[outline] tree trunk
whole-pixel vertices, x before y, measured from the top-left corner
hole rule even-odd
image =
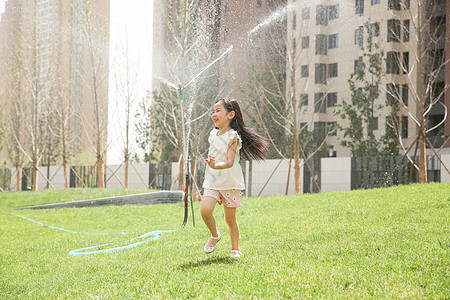
[[[125,163],[125,180],[124,185],[127,190],[128,188],[129,172],[129,163],[128,158],[126,158]]]
[[[424,41],[423,40],[424,36],[422,20],[423,8],[425,3],[419,0],[417,4],[418,6],[418,22],[419,26],[417,34],[418,46],[419,53],[417,62],[419,67],[421,67],[420,74],[418,82],[419,98],[419,114],[420,112],[419,125],[418,141],[419,149],[419,183],[427,183],[426,151],[425,141],[426,131],[426,121],[425,117],[426,95],[425,88],[424,84],[426,76],[424,67],[424,54],[428,51],[425,51]]]
[[[16,183],[17,181],[16,187],[16,191],[20,191],[21,175],[21,169],[19,165],[17,165],[15,166],[16,170]]]
[[[419,171],[418,169],[419,177],[419,183],[427,183],[427,170],[426,153],[425,134],[425,130],[422,128],[420,128],[419,137],[419,142],[418,140],[419,146]]]
[[[184,159],[183,155],[180,155],[179,164],[179,169],[178,186],[178,190],[180,190],[184,191]]]
[[[296,63],[295,58],[296,54],[295,51],[291,51],[291,89],[292,87],[291,101],[293,121],[292,128],[292,140],[294,152],[294,157],[295,161],[294,165],[295,185],[295,194],[300,194],[300,166],[299,155],[298,134],[298,130],[299,126],[298,121],[298,114],[297,116],[298,111],[297,107],[298,107],[297,101],[296,90]]]
[[[197,202],[198,202],[198,191],[195,187],[197,186],[193,183],[195,182],[196,184],[197,180],[197,155],[192,155],[192,178],[191,183],[193,184],[192,187],[192,193],[191,198],[192,196],[192,201]]]
[[[97,188],[104,188],[104,183],[103,164],[103,157],[101,151],[100,142],[98,139],[97,144]]]
[[[32,163],[32,178],[33,182],[32,189],[33,191],[37,191],[37,183],[38,179],[37,174],[37,170],[38,166],[37,165],[37,160],[34,159]]]
[[[299,148],[297,138],[297,130],[294,126],[293,135],[294,155],[294,165],[295,185],[295,193],[298,194],[300,193],[300,167],[299,152]]]
[[[66,189],[69,188],[69,179],[68,168],[68,164],[66,159],[64,155],[63,158],[63,163],[64,179],[64,186]]]
[[[66,138],[66,132],[65,128],[63,128],[62,141],[62,159],[64,175],[64,186],[66,189],[69,188],[69,181],[68,164],[67,157]]]

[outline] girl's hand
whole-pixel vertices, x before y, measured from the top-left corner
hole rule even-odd
[[[233,147],[235,149],[237,148],[238,142],[238,137],[236,133],[235,136],[229,141],[228,148],[229,149]]]
[[[205,160],[205,161],[210,167],[214,169],[215,165],[215,157],[210,155],[207,156],[210,158]]]
[[[237,134],[229,141],[228,145],[227,158],[224,162],[220,162],[216,163],[215,158],[214,156],[208,155],[209,159],[206,159],[205,162],[213,169],[225,169],[230,168],[233,166],[236,153],[236,151],[238,144],[238,138]]]

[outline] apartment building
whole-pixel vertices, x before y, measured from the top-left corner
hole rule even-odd
[[[31,146],[30,140],[38,135],[42,140],[40,147],[49,147],[50,155],[56,156],[55,143],[62,135],[61,129],[64,123],[67,136],[66,145],[74,156],[88,153],[92,147],[92,140],[95,140],[96,128],[102,126],[103,138],[106,144],[106,127],[108,111],[109,25],[109,15],[110,5],[109,0],[75,2],[68,0],[39,0],[35,1],[15,0],[7,0],[5,10],[1,17],[0,33],[0,99],[7,128],[18,130],[16,135],[25,151]],[[101,122],[95,125],[96,116],[95,101],[98,105]],[[51,133],[47,126],[40,126],[39,123],[53,122],[54,126]],[[0,156],[3,161],[11,150],[4,147]],[[93,5],[88,15],[81,5],[86,5]],[[9,130],[8,141],[15,138],[9,134],[15,130]]]
[[[348,121],[340,118],[335,112],[342,101],[350,102],[351,94],[348,81],[352,72],[359,66],[364,54],[360,47],[368,35],[363,25],[368,23],[374,42],[378,43],[385,56],[383,63],[383,76],[379,79],[380,95],[374,104],[385,108],[378,111],[374,121],[375,132],[378,137],[384,134],[386,117],[391,111],[386,105],[386,100],[391,100],[393,93],[403,102],[397,115],[399,123],[397,128],[406,148],[414,142],[418,129],[411,116],[418,118],[419,108],[416,96],[426,92],[420,66],[415,58],[423,51],[429,52],[426,63],[421,65],[438,70],[433,85],[434,95],[439,95],[445,88],[449,81],[448,71],[450,67],[445,68],[437,62],[444,62],[445,35],[449,32],[445,18],[448,7],[445,0],[427,1],[427,9],[420,10],[415,1],[403,0],[373,0],[339,1],[332,0],[314,1],[291,0],[292,9],[288,19],[288,49],[295,52],[295,87],[296,93],[302,104],[300,116],[302,128],[323,135],[328,134],[327,142],[330,146],[329,156],[350,156],[350,150],[340,145],[343,134],[338,130],[329,132],[328,128],[337,128],[337,125],[348,126]],[[449,119],[442,124],[445,114],[444,106],[436,103],[429,116],[428,128],[438,127],[427,135],[437,148],[443,144],[442,134],[449,133]],[[425,50],[419,48],[416,29],[417,16],[420,12],[422,19],[429,19],[431,28],[426,33],[434,32],[433,43],[422,42],[430,47]],[[292,91],[291,73],[288,68],[287,85],[288,94]],[[439,101],[450,107],[448,91],[445,99],[443,94]],[[446,54],[448,58],[448,44],[447,40]]]

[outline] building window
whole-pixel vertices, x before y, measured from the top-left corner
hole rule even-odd
[[[369,95],[370,99],[377,99],[379,97],[380,91],[379,93],[379,88],[378,84],[374,84],[376,85],[371,85],[369,89]]]
[[[398,84],[390,83],[386,85],[386,98],[388,105],[393,106],[399,98],[399,90],[400,86]]]
[[[309,36],[305,37],[302,37],[302,49],[310,48],[309,47]]]
[[[229,3],[226,3],[225,6],[225,13],[224,11],[225,16],[228,16],[229,14]]]
[[[316,25],[328,25],[328,7],[325,5],[317,5],[316,8]]]
[[[403,84],[402,87],[402,100],[405,106],[408,106],[408,97],[409,91],[408,84]]]
[[[371,0],[371,5],[373,5],[380,4],[380,0]]]
[[[361,88],[357,88],[354,93],[355,98],[360,98],[362,95],[362,88],[360,87]]]
[[[331,49],[338,48],[338,34],[332,34],[334,35],[329,35],[328,38],[328,49]]]
[[[337,105],[337,92],[332,92],[334,93],[328,93],[327,96],[327,107],[336,107]]]
[[[224,30],[224,41],[228,41],[229,35],[229,30],[230,29],[226,28]]]
[[[325,64],[315,64],[315,83],[318,84],[325,84],[326,82],[326,77],[327,65]]]
[[[327,55],[327,36],[322,34],[316,36],[316,45],[315,54]]]
[[[262,0],[257,0],[257,7],[260,8],[262,7]]]
[[[331,5],[328,7],[329,13],[329,19],[331,20],[338,19],[339,17],[339,4],[335,4],[337,5]]]
[[[355,13],[359,15],[363,15],[364,13],[364,0],[356,0],[355,5]]]
[[[400,10],[400,0],[388,0],[388,9],[391,10]]]
[[[410,38],[410,20],[404,20],[403,23],[403,42],[409,42]]]
[[[317,113],[325,113],[326,111],[326,107],[325,98],[326,98],[324,93],[315,93],[314,102],[314,112]]]
[[[363,43],[363,26],[360,26],[359,28],[355,30],[355,44],[359,46],[360,47],[362,47]]]
[[[308,65],[302,65],[301,68],[301,76],[302,78],[310,76],[309,75],[309,70]]]
[[[371,35],[374,36],[379,36],[379,29],[380,27],[378,22],[370,24]]]
[[[308,6],[307,8],[303,8],[302,11],[302,18],[303,20],[307,20],[310,19],[310,9]]]
[[[308,105],[308,94],[302,94],[301,97],[301,106],[303,107],[307,107]]]
[[[403,52],[403,56],[402,71],[403,74],[407,74],[409,71],[409,52]]]
[[[314,122],[314,135],[324,137],[326,134],[326,123],[324,122]]]
[[[389,74],[399,74],[400,72],[399,61],[400,63],[400,52],[389,51],[386,55],[386,73]]]
[[[300,125],[300,131],[307,130],[308,130],[308,126],[306,122],[301,122]]]
[[[333,63],[328,65],[328,77],[330,78],[339,76],[338,75],[338,65],[337,63]]]
[[[378,117],[374,117],[373,122],[373,128],[374,130],[378,130],[379,126]]]
[[[394,19],[390,19],[389,21],[388,19],[387,34],[387,41],[390,42],[400,42],[400,36],[401,24],[400,20]]]
[[[328,122],[326,123],[328,134],[331,136],[336,136],[337,134],[337,122]]]
[[[404,4],[404,8],[405,10],[409,10],[410,8],[410,0],[405,0]]]
[[[357,69],[362,67],[363,61],[363,57],[361,56],[356,60],[354,60],[354,71],[358,70]]]
[[[402,116],[401,125],[401,132],[402,138],[408,138],[408,117],[406,116]]]

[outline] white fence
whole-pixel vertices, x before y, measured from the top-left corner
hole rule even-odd
[[[293,165],[289,171],[289,162],[286,160],[274,160],[270,159],[262,162],[246,162],[241,164],[245,175],[246,194],[250,196],[255,196],[284,195],[287,189],[287,194],[290,195],[294,194],[294,170]],[[321,158],[320,188],[322,192],[341,191],[349,191],[351,187],[352,162],[350,157],[341,157],[337,158]],[[38,189],[42,190],[48,187],[58,189],[64,188],[64,183],[63,168],[58,166],[53,166],[48,169],[47,167],[41,167],[38,176]],[[134,164],[129,167],[129,176],[128,187],[131,189],[145,189],[155,174],[151,174],[150,169],[148,164]],[[124,166],[117,166],[111,165],[105,170],[106,178],[106,187],[118,189],[123,188],[124,178]],[[445,168],[450,169],[450,153],[445,153],[440,156],[441,160],[445,164],[446,168],[436,159],[433,163],[434,170],[440,170],[440,183],[450,183],[450,176]],[[172,179],[168,189],[177,190],[178,167],[178,163],[172,163],[170,167]],[[304,171],[305,165],[300,168],[300,193],[303,192]],[[16,182],[16,173],[11,169],[11,182],[13,186]],[[51,184],[48,184],[43,174],[46,176],[48,171]],[[155,182],[161,181],[161,174],[156,177]],[[201,179],[199,185],[201,189]],[[12,186],[11,190],[16,190]]]
[[[289,162],[285,160],[280,160],[270,159],[263,161],[257,161],[251,163],[247,161],[241,164],[243,170],[246,189],[245,190],[245,194],[251,196],[255,196],[259,195],[263,196],[276,195],[285,195],[288,180],[289,166]],[[172,163],[172,188],[176,188],[179,176],[178,163]],[[292,166],[289,176],[288,196],[295,193],[294,184],[294,170]],[[303,176],[303,170],[301,167],[301,179]],[[302,192],[302,187],[299,191]],[[201,189],[201,183],[199,187]]]

